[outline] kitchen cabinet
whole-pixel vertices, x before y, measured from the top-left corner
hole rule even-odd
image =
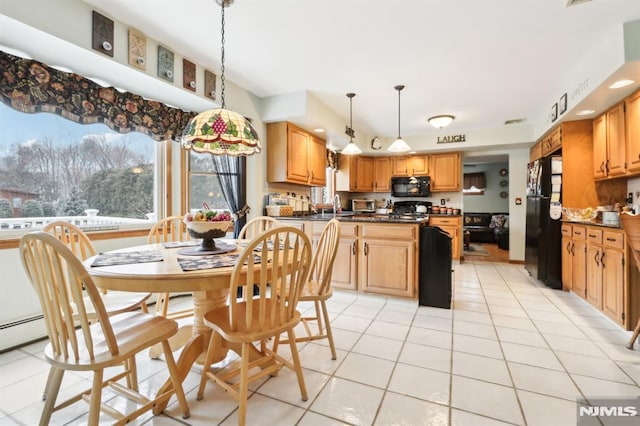
[[[581,224],[564,223],[561,228],[563,249],[562,254],[562,282],[564,290],[570,290],[583,298],[586,298],[586,292],[587,278],[586,280],[587,266],[586,226]]]
[[[461,190],[460,178],[461,170],[461,157],[459,152],[449,152],[449,153],[430,154],[430,166],[429,166],[431,181],[431,192],[456,192]]]
[[[620,325],[624,326],[625,322],[624,314],[625,310],[625,302],[628,298],[625,294],[625,288],[627,288],[628,277],[625,271],[625,259],[627,255],[623,231],[617,230],[606,230],[603,234],[603,257],[601,262],[603,271],[602,312]]]
[[[562,288],[565,292],[571,290],[573,277],[572,271],[573,267],[572,244],[572,225],[564,222],[561,227],[561,245],[562,249],[561,262],[562,275],[561,279],[562,283]]]
[[[587,252],[586,257],[587,261],[586,282],[586,300],[598,310],[602,310],[603,266],[604,257],[602,243],[602,230],[591,227],[587,229]]]
[[[461,254],[460,250],[461,248],[461,243],[460,238],[462,234],[462,217],[457,217],[437,216],[431,215],[429,221],[429,225],[438,227],[449,234],[452,238],[452,259],[459,259]]]
[[[342,156],[336,179],[336,190],[340,191],[363,192],[373,192],[373,181],[374,163],[372,157],[356,156]]]
[[[392,162],[390,157],[374,157],[373,188],[373,192],[391,192],[391,186],[390,182],[391,178],[391,167]]]
[[[626,143],[627,147],[626,151],[627,171],[630,174],[636,174],[640,173],[640,90],[625,99],[625,115],[626,137]]]
[[[359,249],[358,240],[358,224],[341,222],[340,227],[340,238],[332,275],[331,280],[331,284],[333,287],[357,291],[357,277],[358,253]],[[314,224],[314,237],[318,239],[326,223],[323,222]]]
[[[314,186],[324,186],[326,182],[326,145],[325,141],[288,122],[279,122],[267,124],[267,182],[283,182]]]
[[[557,126],[548,133],[543,136],[540,141],[541,156],[549,156],[562,147],[562,126]]]
[[[362,234],[359,256],[359,280],[361,284],[359,288],[363,291],[388,295],[414,298],[416,294],[417,272],[417,239],[418,229],[417,225],[375,224],[361,224]]]
[[[530,148],[530,162],[532,162],[542,157],[542,143],[543,142],[539,141]]]
[[[593,120],[593,175],[595,179],[604,179],[604,178],[621,176],[626,173],[626,152],[625,119],[624,102],[621,102]]]
[[[429,155],[414,155],[412,156],[396,156],[392,157],[392,172],[393,176],[425,176],[429,175]]]

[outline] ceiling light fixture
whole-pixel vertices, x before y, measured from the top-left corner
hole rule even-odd
[[[439,115],[428,118],[428,123],[434,127],[440,129],[445,127],[449,125],[453,121],[455,117],[452,115]]]
[[[220,76],[221,88],[221,107],[205,111],[192,118],[184,129],[181,141],[182,147],[202,153],[206,152],[215,155],[248,156],[261,152],[261,143],[257,133],[248,120],[236,112],[226,109],[225,96],[225,8],[233,4],[234,0],[216,0],[217,4],[221,6],[221,72]]]
[[[580,116],[588,115],[591,114],[595,113],[595,110],[589,109],[584,109],[586,110],[582,110],[575,113],[575,115]]]
[[[352,127],[352,99],[357,94],[353,93],[348,93],[345,95],[349,98],[350,106],[350,123],[345,132],[350,138],[349,142],[345,148],[340,152],[343,154],[350,155],[354,155],[362,153],[361,149],[353,142],[353,137],[356,135]]]
[[[634,81],[632,80],[627,79],[623,79],[618,81],[617,81],[610,85],[609,88],[612,89],[616,89],[628,86],[634,83]]]
[[[393,152],[407,152],[411,150],[411,147],[402,139],[400,131],[400,92],[404,89],[405,85],[397,85],[393,88],[398,91],[398,136],[396,140],[389,146],[388,151]]]

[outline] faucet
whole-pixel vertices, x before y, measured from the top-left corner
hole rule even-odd
[[[341,213],[342,209],[341,202],[339,194],[335,194],[334,198],[333,207],[334,215],[338,213]]]

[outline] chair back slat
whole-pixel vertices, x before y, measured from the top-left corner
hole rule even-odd
[[[182,216],[169,216],[157,222],[150,230],[147,239],[148,244],[168,242],[186,241],[190,239],[190,237]]]
[[[61,221],[55,221],[46,225],[43,229],[43,231],[51,233],[68,247],[74,254],[82,260],[95,255],[96,252],[88,236],[78,227],[72,223]]]
[[[278,322],[282,323],[293,318],[301,290],[308,277],[311,258],[311,242],[303,231],[293,227],[276,227],[267,230],[255,237],[241,253],[232,273],[230,281],[230,295],[238,294],[238,288],[242,288],[243,299],[230,298],[230,322],[232,331],[238,331],[238,324],[244,324],[249,328],[256,330],[265,330],[271,328]],[[240,311],[237,304],[242,301],[246,302],[244,322],[239,320]],[[289,297],[278,297],[277,289],[287,289]],[[254,264],[254,254],[260,254],[260,262]],[[259,287],[259,295],[253,295],[254,286]]]
[[[312,260],[309,281],[318,284],[318,295],[321,295],[329,291],[330,287],[332,272],[337,253],[340,235],[340,222],[335,218],[327,223],[322,232],[314,253],[314,256]]]
[[[640,271],[640,215],[634,215],[626,213],[621,213],[619,216],[622,227],[629,247],[636,264]]]
[[[20,243],[21,259],[27,275],[38,295],[46,324],[47,331],[54,355],[77,360],[81,353],[87,353],[92,359],[94,352],[94,341],[88,311],[94,312],[98,318],[100,327],[108,348],[114,355],[118,353],[118,347],[102,299],[96,286],[78,258],[66,245],[55,236],[45,232],[40,231],[24,235]],[[80,328],[83,339],[80,343],[76,335],[76,327]],[[92,303],[92,309],[87,308],[86,303]]]
[[[280,225],[278,221],[272,217],[266,216],[259,216],[247,222],[240,231],[238,237],[240,239],[252,239],[263,232],[267,230]]]

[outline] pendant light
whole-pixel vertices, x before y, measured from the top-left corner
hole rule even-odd
[[[355,133],[352,127],[352,99],[357,94],[353,93],[348,93],[345,95],[349,98],[350,106],[350,123],[345,132],[350,138],[349,142],[345,148],[341,152],[342,154],[349,155],[353,155],[362,153],[361,149],[353,142],[353,138]]]
[[[220,77],[221,87],[221,107],[203,112],[191,119],[185,128],[181,140],[181,144],[183,148],[214,155],[247,156],[261,152],[261,143],[257,133],[248,120],[239,113],[226,109],[225,94],[225,8],[231,5],[235,0],[216,0],[217,4],[221,6],[221,73]]]
[[[405,85],[398,85],[393,88],[398,91],[398,136],[396,140],[389,146],[388,151],[393,152],[407,152],[411,150],[411,147],[402,139],[400,131],[400,92],[404,89]]]

